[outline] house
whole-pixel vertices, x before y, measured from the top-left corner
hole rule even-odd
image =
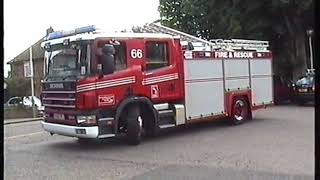
[[[45,36],[32,45],[33,72],[34,76],[34,85],[35,95],[39,97],[41,92],[41,81],[44,77],[44,49],[41,48],[41,43],[42,43]],[[28,48],[14,58],[8,62],[6,63],[10,65],[11,70],[10,74],[10,78],[29,78],[28,75],[31,72],[28,72],[30,67],[30,47],[28,47]],[[46,30],[46,34],[48,34],[53,31],[52,27],[51,27]]]
[[[40,96],[41,84],[41,80],[43,79],[44,75],[43,71],[44,59],[44,51],[41,47],[41,43],[44,39],[42,38],[34,44],[32,46],[33,69],[34,77],[34,81],[35,95],[39,97]],[[31,72],[27,72],[29,68],[30,60],[30,48],[28,48],[8,62],[6,63],[10,65],[11,70],[10,74],[10,78],[29,78],[28,75]]]

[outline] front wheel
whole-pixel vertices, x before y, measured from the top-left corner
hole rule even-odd
[[[140,117],[139,109],[135,108],[133,108],[129,110],[127,120],[127,139],[128,143],[132,145],[136,145],[140,144],[141,140],[142,128],[139,117]]]
[[[237,125],[242,124],[245,120],[249,120],[250,118],[250,109],[247,100],[244,98],[236,98],[233,104],[232,109],[232,119],[231,121],[233,125]]]

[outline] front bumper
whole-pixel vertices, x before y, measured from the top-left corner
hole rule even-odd
[[[43,121],[41,121],[41,124],[45,131],[47,131],[51,133],[56,134],[72,137],[87,138],[103,138],[116,136],[113,134],[109,134],[99,135],[99,127],[97,126],[85,127],[81,127],[66,125],[52,123],[48,123]]]

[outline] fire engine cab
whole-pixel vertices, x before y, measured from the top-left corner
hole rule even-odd
[[[83,27],[70,31],[57,31],[49,34],[42,43],[45,53],[46,76],[42,84],[42,101],[45,108],[45,117],[41,123],[44,130],[50,133],[79,138],[81,141],[90,138],[106,138],[126,134],[129,144],[139,144],[142,135],[153,136],[161,129],[169,128],[198,122],[223,118],[228,118],[230,122],[236,125],[252,118],[252,111],[273,104],[272,54],[268,49],[268,42],[236,39],[226,40],[219,39],[207,41],[167,27],[156,24],[146,24],[143,33],[103,33],[96,30],[94,26]]]

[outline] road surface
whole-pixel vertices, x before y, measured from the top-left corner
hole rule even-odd
[[[298,179],[309,180],[314,179],[314,107],[282,106],[277,106],[264,110],[260,110],[254,113],[254,119],[239,126],[231,126],[224,122],[204,123],[163,132],[155,138],[145,139],[139,146],[129,146],[121,139],[109,139],[84,145],[78,143],[76,139],[57,135],[51,136],[42,130],[39,122],[33,122],[5,125],[5,137],[4,141],[5,151],[5,161],[4,174],[6,180],[22,179],[26,180],[47,179],[130,179],[135,180],[148,179],[152,180],[163,179],[202,179],[207,180],[218,179],[227,180],[235,179],[239,180],[258,179],[288,179],[293,180]]]

